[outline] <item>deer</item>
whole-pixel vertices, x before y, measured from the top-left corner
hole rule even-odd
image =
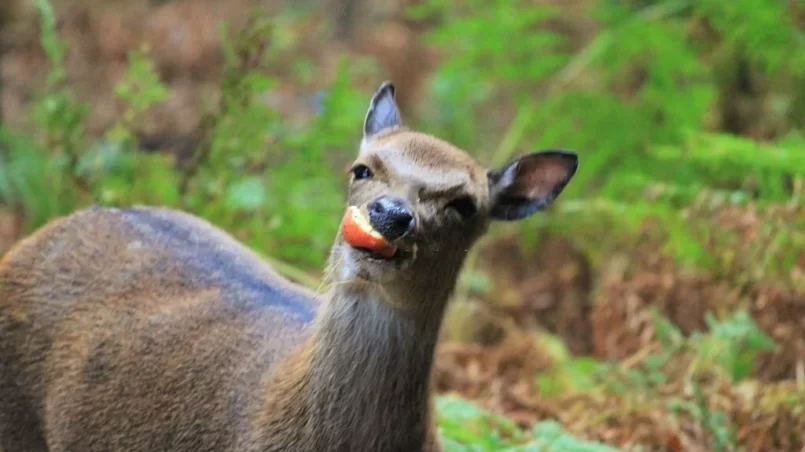
[[[50,221],[17,242],[0,261],[0,452],[44,451],[209,452],[441,451],[431,376],[445,310],[469,251],[494,223],[525,219],[551,205],[577,171],[578,157],[574,151],[550,148],[513,157],[505,164],[489,170],[465,151],[437,137],[403,125],[392,81],[383,81],[370,98],[354,163],[345,175],[346,206],[323,272],[324,287],[317,291],[284,278],[264,257],[206,219],[170,207],[136,204],[125,207],[90,205]]]

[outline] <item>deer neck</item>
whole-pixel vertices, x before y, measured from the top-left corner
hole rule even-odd
[[[372,445],[378,450],[419,450],[428,433],[430,406],[429,394],[431,368],[447,295],[441,293],[433,299],[421,300],[418,305],[429,306],[428,313],[406,311],[393,306],[400,306],[372,289],[347,287],[335,289],[324,306],[314,331],[308,377],[310,425],[322,427],[316,436],[324,442],[320,446],[337,450],[362,450],[361,446]]]

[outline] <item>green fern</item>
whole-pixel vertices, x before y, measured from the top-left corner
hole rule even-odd
[[[538,422],[530,430],[522,430],[513,422],[505,417],[493,413],[457,396],[446,395],[436,398],[436,409],[438,417],[438,426],[445,451],[458,452],[551,452],[566,451],[589,452],[616,452],[620,450],[601,443],[581,440],[565,432],[557,421],[549,420]]]

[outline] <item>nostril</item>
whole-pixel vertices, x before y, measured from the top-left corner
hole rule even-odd
[[[414,217],[408,212],[404,211],[397,215],[395,219],[395,223],[397,227],[406,231],[413,229],[414,223]]]
[[[368,207],[369,213],[369,218],[371,225],[388,240],[396,240],[404,236],[413,230],[415,225],[415,219],[413,214],[407,206],[406,202],[400,198],[384,196],[370,203]]]
[[[385,213],[386,211],[386,207],[384,206],[384,202],[385,198],[381,198],[380,200],[376,200],[370,203],[370,205],[368,206],[370,213],[381,214]]]

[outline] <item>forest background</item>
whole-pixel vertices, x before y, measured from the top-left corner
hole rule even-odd
[[[2,0],[0,6],[0,252],[48,220],[87,205],[157,204],[188,210],[220,226],[266,257],[284,276],[314,288],[343,209],[346,167],[355,155],[368,98],[381,80],[394,80],[405,123],[455,143],[491,167],[534,149],[565,148],[579,152],[583,164],[555,206],[521,224],[497,225],[467,260],[435,361],[440,433],[448,451],[805,451],[805,21],[805,3],[800,0],[203,0]]]

